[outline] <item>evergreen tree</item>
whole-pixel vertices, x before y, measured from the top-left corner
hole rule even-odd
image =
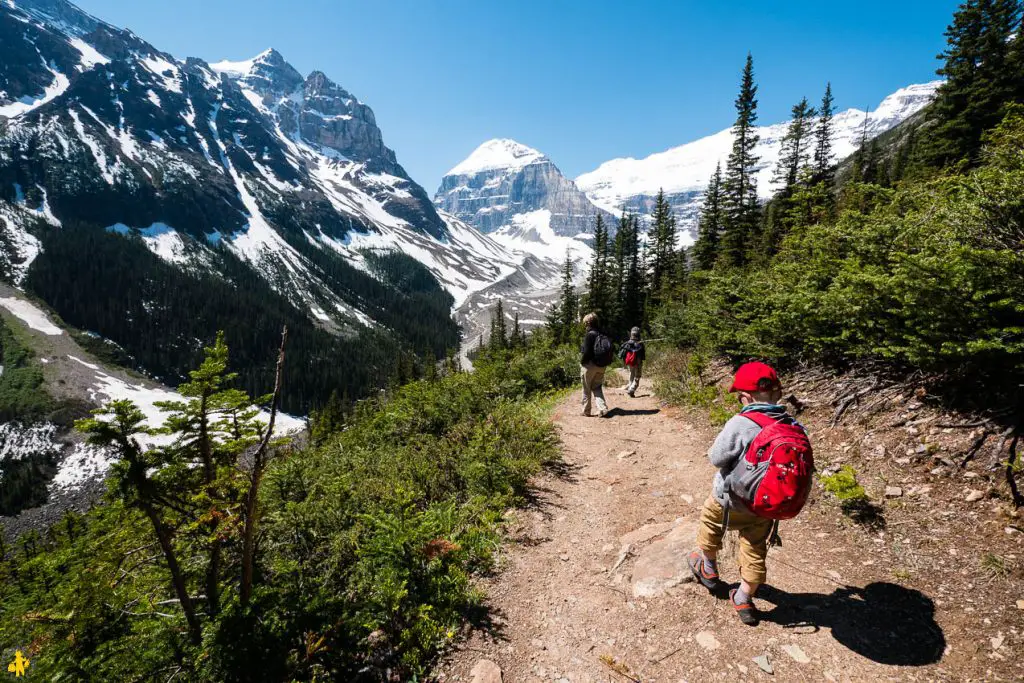
[[[633,215],[625,223],[627,227],[624,239],[624,249],[627,260],[626,273],[622,292],[623,312],[621,318],[622,332],[641,323],[645,317],[645,292],[646,288],[645,273],[645,264],[641,252],[639,235],[640,231],[639,217]]]
[[[723,184],[723,230],[719,258],[720,262],[727,267],[743,265],[750,240],[758,226],[759,214],[755,170],[758,157],[753,154],[760,137],[756,132],[757,110],[757,87],[754,80],[752,55],[748,54],[742,76],[740,91],[735,103],[737,118],[733,128],[733,148],[727,162],[725,178]]]
[[[651,250],[650,277],[651,289],[655,303],[663,298],[663,292],[667,292],[672,288],[675,271],[676,235],[676,225],[674,216],[662,190],[659,189],[651,219]]]
[[[793,186],[799,181],[801,169],[808,163],[811,133],[815,111],[809,104],[806,98],[802,98],[800,102],[793,106],[791,120],[786,134],[783,138],[780,156],[773,179],[773,183],[780,186],[779,193],[788,194]]]
[[[521,328],[518,310],[515,310],[513,318],[513,325],[509,341],[509,347],[513,349],[518,349],[525,346],[525,334]]]
[[[609,314],[612,307],[612,280],[609,266],[610,256],[610,248],[608,231],[601,214],[598,214],[595,222],[594,255],[588,279],[586,302],[586,309],[595,312],[604,320]]]
[[[556,344],[570,343],[576,322],[579,316],[579,301],[574,282],[574,267],[571,255],[567,250],[566,257],[563,268],[563,274],[559,298],[548,313],[547,325],[551,333],[552,341]]]
[[[491,333],[489,345],[489,350],[504,350],[509,347],[509,343],[507,325],[503,305],[503,301],[499,299],[492,315],[491,328]]]
[[[1021,27],[1019,0],[968,0],[960,6],[946,32],[947,48],[939,57],[944,64],[937,72],[947,80],[939,89],[934,107],[937,123],[925,152],[927,161],[933,165],[948,165],[963,159],[974,163],[981,148],[982,134],[1001,120],[1005,106],[1020,90],[1020,70],[1016,71],[1019,47],[1014,35]]]
[[[828,83],[818,113],[818,118],[814,130],[813,181],[831,187],[833,180],[833,156],[832,145],[834,106],[834,100],[830,83]]]
[[[723,224],[723,215],[722,180],[721,164],[719,163],[711,178],[705,193],[698,224],[698,236],[693,249],[694,268],[701,270],[709,270],[714,267],[718,257],[719,242]]]

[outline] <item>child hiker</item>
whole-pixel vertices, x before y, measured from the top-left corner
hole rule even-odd
[[[776,532],[778,520],[793,518],[805,504],[810,489],[813,460],[811,445],[804,431],[779,403],[783,389],[775,370],[764,363],[754,362],[740,366],[729,392],[736,392],[743,407],[740,413],[729,420],[714,442],[708,454],[712,464],[719,469],[714,478],[712,494],[703,505],[697,537],[697,549],[689,554],[688,563],[696,579],[712,592],[719,584],[717,556],[727,528],[739,532],[739,563],[741,580],[739,587],[729,591],[730,601],[743,624],[756,625],[760,619],[752,598],[766,579],[766,559],[769,540]]]
[[[631,398],[635,396],[635,392],[639,385],[642,373],[642,365],[645,359],[645,346],[640,336],[641,332],[640,327],[633,327],[630,332],[630,338],[620,349],[619,355],[629,371],[629,382],[625,391]]]

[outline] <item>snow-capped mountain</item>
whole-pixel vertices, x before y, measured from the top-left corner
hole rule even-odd
[[[4,233],[9,277],[23,277],[40,245],[30,226],[41,222],[57,227],[70,222],[141,237],[157,256],[182,268],[217,270],[217,253],[224,250],[243,260],[318,321],[338,331],[374,323],[378,316],[349,291],[332,284],[325,272],[335,258],[366,271],[365,250],[397,249],[420,260],[460,303],[470,292],[492,283],[515,268],[516,256],[461,222],[437,211],[422,188],[411,180],[384,142],[371,109],[319,71],[304,78],[273,49],[245,62],[207,63],[198,59],[177,60],[132,34],[99,21],[63,0],[18,0],[0,3],[0,119],[7,119],[0,140],[0,224]]]
[[[436,206],[490,235],[496,241],[512,249],[527,252],[543,260],[564,261],[567,252],[578,258],[587,258],[596,215],[601,212],[606,220],[614,221],[613,217],[598,208],[541,152],[510,139],[493,139],[484,143],[446,174],[434,198]]]
[[[659,189],[664,189],[682,228],[694,232],[703,192],[718,162],[724,166],[732,147],[733,137],[731,129],[640,159],[622,158],[606,161],[593,171],[580,175],[575,183],[597,205],[609,211],[617,211],[623,208],[649,214]],[[941,81],[908,86],[888,96],[871,112],[849,109],[834,115],[833,156],[838,162],[856,151],[864,134],[869,139],[887,131],[918,112],[931,101]],[[759,158],[757,178],[759,195],[768,198],[773,190],[771,179],[780,154],[782,140],[788,128],[788,121],[759,128],[760,141],[754,153]]]

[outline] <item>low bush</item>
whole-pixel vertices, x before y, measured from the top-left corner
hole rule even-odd
[[[184,680],[412,680],[424,675],[434,654],[457,636],[463,623],[477,614],[482,595],[473,585],[473,576],[491,570],[506,510],[529,499],[529,478],[558,457],[557,439],[546,413],[552,391],[578,380],[574,350],[531,343],[525,348],[479,358],[474,373],[454,373],[405,385],[358,404],[337,432],[320,436],[320,445],[297,450],[282,446],[260,486],[258,540],[251,603],[238,600],[246,483],[230,465],[208,486],[199,486],[179,501],[177,497],[202,470],[178,465],[194,440],[142,458],[166,464],[146,475],[119,462],[108,502],[82,517],[70,516],[44,536],[23,538],[15,548],[0,548],[0,598],[4,607],[0,641],[30,650],[34,675],[47,678],[130,680],[180,678]],[[158,505],[180,567],[178,574],[195,597],[202,638],[192,641],[168,571],[143,504]],[[220,597],[217,610],[203,604],[214,575]],[[210,572],[212,547],[218,548],[219,565]],[[151,488],[126,488],[132,476]],[[214,372],[205,380],[222,387]],[[238,394],[229,394],[240,405],[249,405]]]

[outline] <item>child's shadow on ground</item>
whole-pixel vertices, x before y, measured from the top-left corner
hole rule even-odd
[[[876,582],[861,588],[849,586],[836,589],[832,594],[808,593],[790,593],[765,585],[758,592],[758,598],[776,605],[774,609],[760,613],[762,620],[788,627],[808,626],[829,628],[837,641],[854,652],[881,664],[900,666],[920,666],[938,662],[944,653],[946,643],[942,629],[934,620],[934,602],[921,592],[892,583]]]
[[[660,409],[625,409],[617,407],[610,409],[605,416],[608,417],[638,415],[651,415],[660,413]]]

